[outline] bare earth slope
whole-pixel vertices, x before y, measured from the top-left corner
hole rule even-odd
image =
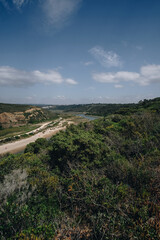
[[[47,119],[47,117],[41,108],[33,107],[32,108],[27,110],[23,112],[12,112],[14,113],[8,112],[4,112],[0,114],[0,124],[3,128],[7,128],[12,127],[25,125],[26,123],[36,121],[42,121]]]

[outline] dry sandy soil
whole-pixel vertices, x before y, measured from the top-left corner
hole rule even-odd
[[[42,132],[40,132],[36,134],[33,136],[13,142],[9,143],[6,143],[0,146],[0,154],[2,155],[8,153],[17,153],[24,150],[27,144],[28,144],[35,141],[39,138],[48,138],[54,135],[61,130],[63,130],[67,127],[62,125],[66,122],[69,125],[73,123],[72,121],[66,120],[62,120],[59,124],[58,126],[50,128],[47,129]]]

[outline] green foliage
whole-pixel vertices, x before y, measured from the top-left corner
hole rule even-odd
[[[16,104],[10,104],[0,103],[0,113],[7,112],[12,112],[10,113],[17,112],[23,112],[33,107],[30,105]]]
[[[48,145],[48,141],[47,140],[43,138],[40,138],[36,140],[36,141],[29,144],[27,146],[24,152],[26,153],[28,152],[37,154],[38,153],[43,149],[46,149]]]
[[[156,98],[154,99],[147,100],[145,99],[137,104],[91,104],[67,105],[53,106],[53,107],[49,109],[55,111],[72,112],[78,112],[87,113],[88,115],[107,116],[111,114],[131,115],[135,113],[139,113],[149,111],[155,113],[160,113],[159,107],[160,103],[160,98]]]
[[[24,125],[26,126],[12,127],[6,129],[2,129],[0,132],[0,137],[10,137],[10,136],[18,134],[27,132],[28,130],[28,132],[33,130],[37,128],[37,126],[29,125]]]
[[[105,156],[108,149],[103,142],[100,136],[97,135],[92,132],[88,132],[77,128],[75,127],[71,127],[72,131],[68,130],[64,133],[61,133],[56,135],[52,137],[50,141],[51,147],[49,152],[50,158],[50,164],[52,167],[57,166],[62,170],[64,170],[67,168],[67,164],[68,162],[75,163],[79,162],[82,163],[87,163],[91,165],[96,164],[100,164],[103,159]]]
[[[27,171],[26,183],[25,188],[18,187],[3,200],[0,209],[0,238],[5,239],[64,239],[65,236],[69,239],[95,239],[130,240],[134,239],[151,240],[156,240],[160,238],[160,210],[159,206],[160,194],[160,184],[159,186],[160,173],[159,169],[160,163],[160,133],[159,128],[160,116],[157,111],[153,112],[150,108],[151,102],[147,100],[138,104],[144,110],[132,113],[132,108],[129,113],[115,114],[91,122],[83,123],[77,126],[72,125],[67,128],[65,132],[60,132],[49,140],[39,139],[34,143],[29,144],[26,149],[24,154],[14,155],[10,155],[0,159],[0,183],[3,188],[6,186],[7,180],[15,169],[21,169]],[[152,110],[156,108],[158,100],[152,102]]]
[[[14,164],[15,158],[15,156],[14,155],[10,155],[1,159],[0,160],[0,183],[4,178],[4,176],[10,172],[14,167],[15,163]]]

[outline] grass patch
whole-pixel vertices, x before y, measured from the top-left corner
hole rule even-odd
[[[30,131],[34,130],[40,126],[38,125],[26,125],[24,126],[14,127],[6,129],[0,130],[0,139],[11,137],[17,135],[24,134]]]

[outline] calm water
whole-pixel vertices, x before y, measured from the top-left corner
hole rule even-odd
[[[80,114],[76,115],[84,118],[85,118],[89,120],[94,120],[99,118],[95,116],[91,116],[83,114]]]

